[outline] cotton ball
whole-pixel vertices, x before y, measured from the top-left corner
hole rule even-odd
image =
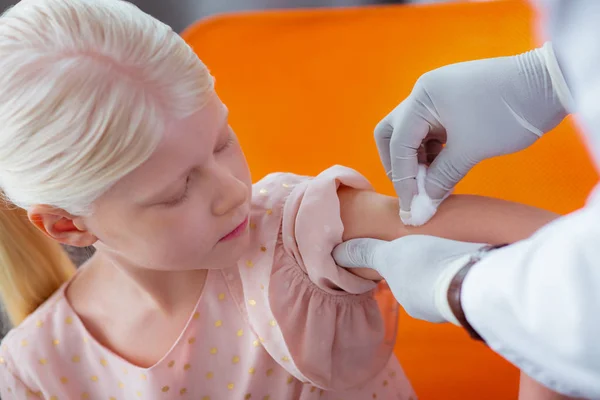
[[[425,179],[427,171],[427,167],[424,165],[419,165],[416,179],[418,192],[413,198],[411,205],[411,212],[409,213],[401,211],[400,214],[402,219],[406,225],[415,226],[421,226],[430,220],[437,211],[435,204],[427,194],[425,190]]]
[[[424,224],[430,220],[437,211],[434,205],[432,200],[425,194],[417,194],[413,199],[411,205],[411,217],[408,222],[408,225],[415,226],[420,226]]]

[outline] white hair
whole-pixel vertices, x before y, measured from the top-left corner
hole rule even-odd
[[[119,0],[23,0],[0,16],[0,187],[10,202],[26,210],[36,204],[52,205],[76,215],[91,213],[93,202],[117,181],[146,161],[158,144],[168,118],[184,118],[202,107],[213,87],[213,80],[205,66],[183,40],[166,25],[146,14],[130,3]]]

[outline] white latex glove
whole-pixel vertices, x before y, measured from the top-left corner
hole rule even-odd
[[[543,47],[517,56],[478,60],[445,66],[427,73],[420,77],[409,96],[378,124],[375,130],[375,136],[381,159],[401,201],[401,215],[406,224],[410,219],[410,207],[417,190],[415,179],[419,162],[432,163],[427,175],[425,187],[426,193],[438,204],[475,164],[490,157],[517,152],[527,147],[562,121],[567,114],[567,107],[570,103],[570,95],[549,42]]]
[[[466,265],[470,257],[486,245],[461,242],[429,236],[412,235],[390,242],[373,239],[354,239],[338,245],[332,253],[337,264],[345,268],[366,267],[376,270],[386,281],[400,305],[413,317],[431,322],[450,322],[458,324],[448,304],[447,295],[450,282],[459,270]]]

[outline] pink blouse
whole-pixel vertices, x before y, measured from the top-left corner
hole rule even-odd
[[[129,363],[101,345],[90,335],[65,298],[65,286],[5,338],[0,349],[0,394],[3,400],[37,398],[53,400],[82,399],[114,400],[119,399],[269,400],[416,399],[411,387],[392,351],[395,337],[397,311],[386,290],[378,290],[375,283],[356,276],[336,265],[330,254],[335,245],[341,242],[343,227],[340,217],[337,189],[340,184],[357,188],[370,189],[368,181],[352,169],[336,166],[313,178],[280,173],[270,175],[253,186],[253,204],[250,224],[252,245],[235,269],[209,270],[204,291],[178,340],[164,358],[151,368],[140,368]]]

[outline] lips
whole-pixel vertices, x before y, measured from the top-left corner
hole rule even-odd
[[[247,216],[244,221],[233,230],[229,233],[220,239],[220,241],[224,241],[232,239],[238,237],[245,232],[247,226],[248,226],[249,219]]]

